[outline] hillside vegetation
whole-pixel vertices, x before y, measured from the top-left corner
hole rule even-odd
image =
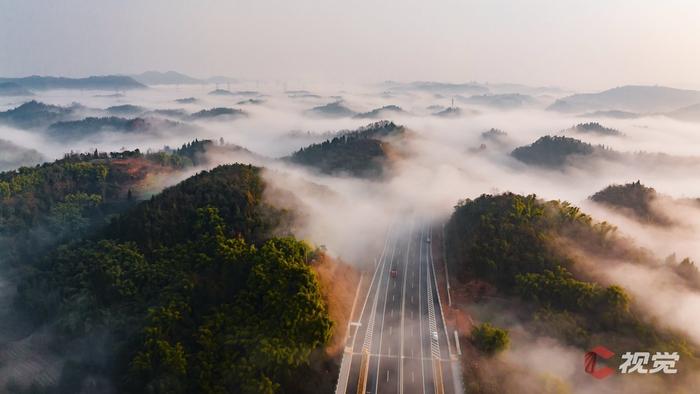
[[[511,155],[520,161],[529,164],[547,167],[556,168],[564,166],[571,158],[591,155],[599,148],[592,145],[573,138],[561,136],[543,136],[533,143],[529,145],[516,148],[512,151]]]
[[[597,122],[589,122],[585,123],[580,123],[570,128],[571,131],[578,132],[584,134],[590,134],[590,133],[603,135],[610,136],[619,136],[623,134],[620,131],[612,128],[606,127]]]
[[[64,158],[54,162],[0,173],[0,259],[5,265],[23,269],[32,261],[40,257],[45,250],[55,244],[79,238],[104,226],[110,217],[125,211],[150,191],[151,183],[163,176],[203,162],[205,149],[214,144],[210,141],[194,141],[172,151],[162,151],[144,154],[138,150],[107,153],[103,152],[66,154]]]
[[[286,159],[292,162],[313,168],[324,174],[345,175],[367,178],[379,178],[385,175],[389,164],[389,152],[390,144],[387,139],[389,137],[402,135],[405,131],[404,127],[387,121],[374,123],[354,131],[344,132],[333,138],[318,144],[313,144],[294,153]]]
[[[621,185],[611,185],[596,193],[589,198],[592,200],[627,214],[642,222],[663,225],[667,225],[671,223],[670,219],[666,217],[663,213],[654,208],[653,204],[659,197],[655,189],[645,186],[639,181]]]
[[[90,343],[84,354],[72,355],[73,362],[64,371],[75,392],[83,379],[93,376],[108,376],[123,392],[174,393],[221,393],[225,392],[268,393],[285,390],[282,386],[293,372],[308,360],[313,351],[329,341],[332,326],[316,274],[309,263],[317,253],[307,244],[290,237],[276,237],[273,230],[284,213],[265,203],[262,197],[265,186],[258,167],[234,164],[203,172],[138,205],[114,220],[97,235],[65,244],[47,255],[21,283],[17,303],[39,322],[51,322],[64,340],[56,344],[61,352]]]
[[[502,296],[532,305],[532,309],[521,317],[542,334],[554,337],[583,349],[603,342],[612,349],[632,348],[659,351],[679,351],[691,359],[697,355],[697,349],[692,347],[680,336],[647,323],[629,295],[623,288],[614,284],[602,284],[563,246],[568,242],[608,258],[624,256],[627,260],[643,262],[648,256],[633,247],[625,247],[615,234],[615,228],[604,222],[598,224],[577,208],[563,202],[538,200],[534,195],[525,196],[509,193],[500,195],[484,195],[474,200],[465,200],[457,206],[446,227],[446,239],[450,271],[456,273],[462,287],[470,280],[478,279],[492,284]]]

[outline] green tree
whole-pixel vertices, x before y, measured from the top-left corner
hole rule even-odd
[[[492,355],[508,348],[510,341],[508,331],[497,327],[489,323],[483,323],[473,327],[471,335],[472,342],[477,349],[487,354]]]

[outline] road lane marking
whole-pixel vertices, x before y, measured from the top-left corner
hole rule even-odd
[[[369,351],[371,346],[372,338],[372,332],[373,328],[379,289],[381,282],[381,275],[377,276],[377,275],[381,270],[385,262],[387,249],[390,241],[395,222],[392,222],[389,226],[382,251],[377,261],[375,271],[371,280],[369,289],[360,313],[360,323],[361,321],[371,294],[373,285],[375,286],[374,299],[368,319],[368,323],[365,332],[365,337],[363,343],[363,349]],[[354,347],[355,338],[354,337],[352,346]]]
[[[400,346],[399,353],[399,375],[397,384],[399,385],[399,394],[403,394],[404,389],[403,384],[403,374],[404,342],[405,306],[406,286],[409,258],[410,260],[411,252],[412,235],[415,222],[412,218],[410,227],[406,253],[406,257],[403,269],[402,278],[403,276],[402,289],[400,335],[399,342]]]
[[[446,342],[447,342],[448,352],[447,356],[450,357],[453,353],[444,317],[440,295],[435,272],[434,262],[432,250],[432,247],[429,248],[430,254],[430,263],[437,300],[439,311],[439,320],[442,324]],[[432,227],[430,230],[430,235],[432,238]],[[438,344],[438,350],[440,350],[439,347],[439,341]],[[443,259],[444,262],[444,256]]]
[[[385,285],[384,304],[383,302],[382,320],[380,329],[380,333],[378,347],[378,349],[381,353],[386,313],[386,309],[389,289],[388,283]],[[390,259],[389,268],[393,266],[395,255],[396,257],[396,251],[399,240],[397,239],[393,246],[392,250],[392,254]],[[375,376],[379,376],[380,367],[381,361],[381,356],[377,360],[377,365],[376,369]],[[377,393],[378,391],[379,379],[377,378],[375,382],[375,387],[374,392]],[[390,311],[392,318],[393,316],[393,307]],[[388,281],[389,271],[387,270],[386,275]]]
[[[419,288],[418,292],[419,294],[419,314],[420,318],[419,325],[419,335],[420,355],[421,359],[425,358],[424,357],[423,351],[422,308],[422,269],[423,245],[424,229],[425,228],[421,227],[421,236],[419,244],[419,258],[418,262],[419,268],[419,282],[418,280]],[[422,392],[425,393],[425,379],[424,362],[421,361]]]

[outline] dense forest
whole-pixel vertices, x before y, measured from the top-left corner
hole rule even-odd
[[[660,197],[655,189],[644,185],[639,181],[634,182],[622,185],[611,185],[596,193],[589,198],[592,200],[628,214],[633,217],[642,222],[660,225],[667,225],[671,224],[671,220],[659,210],[654,208],[653,203]]]
[[[399,136],[405,133],[405,128],[388,121],[380,121],[354,131],[342,132],[337,136],[321,143],[311,145],[296,152],[286,159],[292,162],[311,167],[325,174],[346,175],[368,178],[379,178],[385,175],[390,156],[389,151],[390,144],[387,140],[388,137]]]
[[[116,115],[125,116],[123,115],[134,116],[139,115],[146,112],[146,108],[137,105],[129,104],[119,104],[121,105],[116,105],[108,107],[104,110],[110,113]]]
[[[318,252],[305,243],[274,232],[280,221],[291,215],[265,203],[262,198],[265,187],[259,168],[235,163],[203,172],[129,209],[89,235],[74,237],[51,250],[29,267],[20,284],[16,304],[39,324],[49,324],[57,332],[56,351],[62,353],[78,348],[85,350],[70,357],[72,361],[65,366],[59,392],[76,392],[86,377],[105,376],[123,392],[169,393],[276,392],[294,380],[289,377],[305,364],[314,350],[329,341],[332,326],[316,275],[310,264]],[[94,210],[102,201],[116,198],[109,182],[109,166],[82,159],[82,175],[93,182],[79,182],[88,200]],[[196,151],[199,144],[188,144],[181,152]]]
[[[31,100],[15,108],[0,113],[0,123],[20,128],[32,128],[45,127],[56,122],[67,120],[73,120],[77,117],[76,110],[80,107],[77,105],[67,107],[45,104],[35,100]]]
[[[209,119],[223,116],[230,117],[244,117],[248,115],[245,112],[239,109],[230,108],[222,107],[218,107],[207,110],[205,109],[194,113],[190,115],[191,119]]]
[[[151,193],[151,183],[196,165],[207,164],[206,152],[210,150],[240,148],[206,140],[201,141],[195,140],[177,149],[143,153],[138,150],[115,152],[71,153],[57,161],[0,173],[0,269],[4,270],[6,275],[20,275],[45,253],[57,245],[81,238],[102,228],[114,217],[126,211]]]
[[[314,107],[306,111],[305,114],[312,117],[335,118],[351,117],[357,114],[354,111],[345,106],[342,101],[337,101],[324,105]]]
[[[597,122],[588,122],[586,123],[580,123],[570,128],[571,131],[577,132],[585,134],[587,133],[591,133],[610,136],[619,136],[623,134],[620,131],[615,129],[606,127]]]
[[[18,128],[45,131],[48,136],[58,139],[80,139],[104,131],[131,133],[159,132],[164,130],[189,131],[197,127],[187,122],[218,118],[236,118],[248,116],[246,112],[239,109],[220,107],[190,113],[182,109],[150,109],[130,104],[126,104],[111,106],[104,109],[88,108],[76,103],[69,106],[61,106],[42,103],[35,100],[31,100],[6,111],[0,111],[0,123]]]
[[[597,147],[573,138],[561,136],[543,136],[530,145],[519,147],[512,151],[511,155],[520,161],[529,164],[555,168],[559,168],[565,165],[572,157],[592,155],[596,150],[603,149],[602,147]]]
[[[143,133],[152,131],[158,128],[174,128],[180,126],[180,124],[169,120],[137,117],[135,118],[126,118],[112,116],[108,117],[88,117],[80,120],[56,122],[48,127],[48,134],[54,138],[67,139],[75,139],[82,138],[89,135],[103,131],[114,131],[130,133]]]
[[[521,318],[542,334],[554,337],[583,349],[603,342],[612,349],[631,347],[635,349],[678,351],[691,360],[699,353],[680,336],[652,325],[642,318],[640,312],[627,292],[621,287],[614,284],[603,284],[564,246],[569,242],[591,252],[594,256],[621,257],[644,264],[651,257],[644,251],[624,244],[616,234],[615,228],[604,222],[597,222],[568,203],[557,201],[543,202],[533,195],[525,196],[508,193],[499,195],[484,195],[474,200],[463,200],[456,208],[446,227],[446,239],[450,271],[455,272],[462,287],[474,279],[489,283],[503,296],[519,300],[532,308],[518,308]]]
[[[386,105],[372,110],[367,112],[355,114],[353,118],[364,119],[375,119],[386,118],[386,116],[408,114],[402,108],[396,105]]]

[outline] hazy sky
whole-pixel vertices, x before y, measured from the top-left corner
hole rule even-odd
[[[62,1],[0,0],[0,76],[18,76],[32,74],[82,76],[92,74],[123,73],[173,69],[198,76],[222,74],[240,78],[347,82],[392,80],[415,80],[512,82],[593,89],[631,83],[700,88],[700,0],[453,0],[317,0],[186,1],[168,0],[66,0]]]

